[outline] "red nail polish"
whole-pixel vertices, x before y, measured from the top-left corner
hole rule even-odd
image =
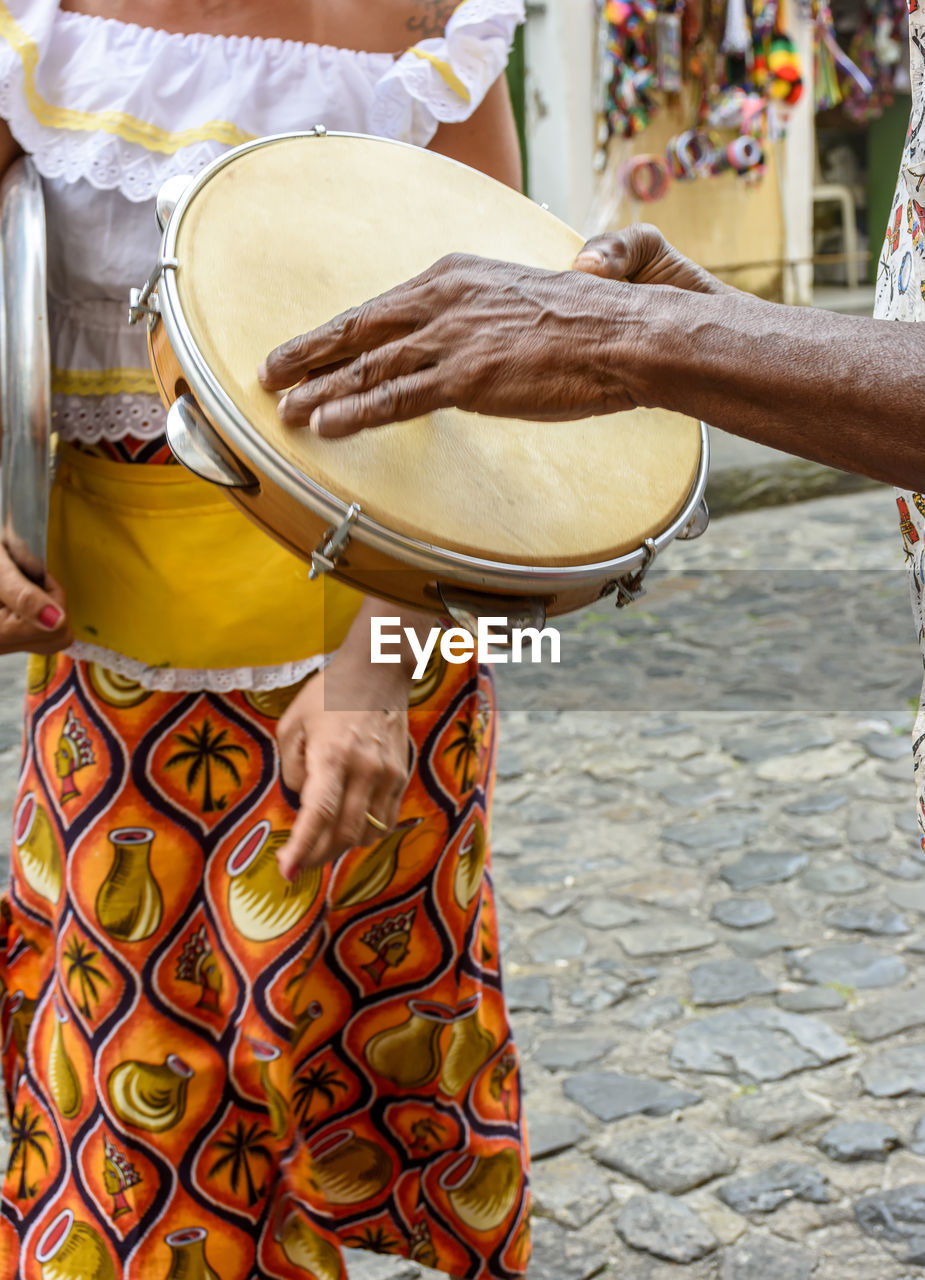
[[[63,612],[55,606],[51,605],[47,605],[41,612],[39,616],[39,621],[42,626],[49,630],[55,629],[60,623],[63,617]]]

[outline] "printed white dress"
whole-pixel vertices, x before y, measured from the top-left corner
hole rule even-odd
[[[917,322],[925,320],[925,9],[920,8],[919,0],[910,0],[910,60],[912,111],[899,177],[879,265],[875,310],[875,318]],[[897,491],[901,533],[909,569],[913,612],[920,642],[925,655],[925,494],[909,491]],[[925,691],[912,733],[918,821],[925,848]]]

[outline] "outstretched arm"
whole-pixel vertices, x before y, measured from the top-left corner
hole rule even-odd
[[[593,241],[576,261],[579,271],[556,273],[464,256],[448,257],[420,277],[278,349],[269,357],[262,381],[270,389],[293,388],[281,403],[283,421],[334,437],[450,406],[501,416],[566,420],[643,405],[675,410],[775,448],[904,487],[925,489],[925,428],[915,426],[920,394],[925,398],[925,326],[879,321],[769,303],[721,284],[673,250],[654,228],[638,227]]]

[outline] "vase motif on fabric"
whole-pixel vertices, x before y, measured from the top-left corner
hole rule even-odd
[[[155,832],[150,828],[118,828],[110,832],[108,837],[113,846],[112,863],[96,899],[95,912],[98,922],[111,937],[123,942],[140,942],[152,935],[161,923],[163,908],[161,891],[152,871],[150,861]]]
[[[409,711],[417,767],[394,833],[288,885],[273,856],[295,815],[274,763],[275,719],[260,714],[244,694],[145,694],[63,655],[35,681],[27,713],[40,749],[26,757],[16,812],[13,886],[3,907],[4,1067],[14,1141],[0,1219],[0,1259],[18,1256],[20,1223],[39,1222],[26,1247],[28,1280],[60,1280],[83,1269],[102,1280],[197,1275],[238,1278],[243,1266],[290,1280],[341,1280],[340,1245],[389,1248],[474,1280],[513,1280],[526,1266],[526,1192],[517,1061],[501,993],[487,835],[494,731],[491,679],[474,666],[446,668],[438,687]],[[207,717],[212,735],[248,753],[247,789],[203,829],[201,786],[187,794],[176,768],[165,771],[175,728]],[[56,776],[47,770],[62,719],[48,710],[79,703],[112,770],[89,769],[61,824]],[[136,1227],[154,1212],[164,1224],[135,1251]],[[460,725],[478,725],[478,744],[462,733]],[[177,1184],[163,1170],[185,1170]],[[103,786],[116,798],[98,804]]]

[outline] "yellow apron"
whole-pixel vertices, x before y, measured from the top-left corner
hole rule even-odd
[[[279,665],[333,650],[342,642],[363,600],[361,593],[328,580],[309,582],[307,565],[282,548],[237,510],[221,491],[175,466],[122,463],[92,456],[64,444],[51,494],[48,556],[50,573],[64,586],[74,638],[112,650],[149,666],[204,669]]]

